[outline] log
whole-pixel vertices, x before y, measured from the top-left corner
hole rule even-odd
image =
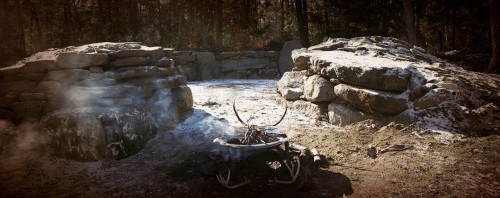
[[[311,151],[314,157],[313,160],[315,163],[321,160],[320,154],[318,150],[316,148],[312,148],[314,149],[311,149]]]

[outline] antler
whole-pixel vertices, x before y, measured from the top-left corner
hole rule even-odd
[[[234,99],[233,104],[233,109],[237,118],[238,118],[239,122],[243,124],[243,125],[247,125],[239,116],[235,107],[235,100],[237,99]]]
[[[244,125],[248,125],[239,117],[239,113],[238,115],[235,105],[235,100],[237,99],[234,99],[233,102],[233,109],[237,118],[238,118],[239,122],[243,124]],[[287,108],[287,103],[285,103],[285,111],[284,113],[278,122],[273,125],[270,126],[276,126],[283,120],[286,115],[288,109]]]
[[[283,115],[279,121],[277,123],[271,126],[277,126],[284,118],[287,112],[287,104],[285,101],[285,111]]]

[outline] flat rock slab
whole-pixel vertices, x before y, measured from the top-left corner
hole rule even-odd
[[[60,53],[56,61],[59,68],[65,68],[70,69],[83,68],[87,67],[92,66],[106,65],[108,62],[108,55],[104,54],[92,54],[72,53]]]
[[[120,58],[113,61],[108,64],[115,67],[138,66],[140,66],[145,65],[149,63],[151,59],[148,57],[128,57],[124,58]]]
[[[57,70],[58,68],[56,63],[55,60],[35,60],[33,61],[29,61],[25,63],[24,67],[22,67],[22,72],[25,73],[45,73],[50,71]]]
[[[40,60],[34,59],[36,60],[28,60],[23,64],[19,64],[12,66],[4,68],[0,68],[0,79],[9,77],[18,74],[40,73],[47,73],[47,72],[59,69],[56,64],[55,60],[40,59]]]
[[[130,57],[146,57],[146,56],[150,57],[155,60],[156,60],[160,57],[165,55],[164,49],[161,47],[149,47],[141,46],[141,48],[137,49],[120,50],[115,53],[110,55],[117,58]]]
[[[95,161],[106,158],[113,159],[120,159],[134,154],[142,149],[149,139],[153,138],[157,131],[156,123],[151,115],[146,111],[140,107],[128,108],[107,108],[82,107],[78,108],[72,108],[62,109],[48,114],[42,118],[41,123],[43,127],[43,132],[49,136],[49,144],[58,155],[68,158],[87,161]]]
[[[356,108],[364,111],[371,114],[382,115],[396,115],[407,109],[407,99],[403,96],[380,91],[365,89],[343,84],[335,86],[335,94],[341,99],[349,103]]]
[[[305,69],[311,68],[314,72],[328,77],[338,79],[343,82],[368,88],[387,91],[395,91],[402,92],[407,90],[411,74],[409,69],[413,63],[406,61],[395,61],[385,58],[366,56],[357,56],[352,53],[343,51],[326,51],[300,50],[295,52],[295,62],[296,66]]]

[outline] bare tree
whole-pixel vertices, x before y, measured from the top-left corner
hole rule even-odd
[[[222,25],[223,6],[223,1],[221,0],[216,0],[215,5],[215,45],[218,46],[223,46],[222,33],[223,29],[222,28],[223,23]]]
[[[298,27],[300,38],[302,45],[306,47],[309,47],[309,41],[308,14],[308,9],[307,0],[295,0],[296,12]]]
[[[405,0],[403,1],[404,7],[404,15],[406,28],[407,38],[408,42],[414,45],[418,45],[417,30],[416,31],[415,20],[415,4],[414,0]]]
[[[500,39],[498,34],[500,23],[500,14],[498,11],[500,8],[500,1],[496,0],[489,0],[490,10],[491,35],[492,41],[492,54],[490,62],[488,67],[488,71],[494,73],[499,72],[498,65],[498,60],[500,57],[500,53],[498,50],[498,48],[500,44]]]

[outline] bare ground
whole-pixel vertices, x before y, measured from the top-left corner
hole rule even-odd
[[[289,112],[279,127],[291,137],[291,142],[320,150],[322,157],[321,163],[307,165],[300,177],[301,181],[297,184],[285,186],[271,185],[266,182],[270,177],[283,176],[281,168],[274,172],[258,164],[262,160],[258,157],[241,162],[241,174],[233,177],[240,180],[244,174],[253,182],[239,189],[229,190],[221,186],[213,175],[215,166],[208,156],[214,151],[212,140],[224,133],[228,125],[239,125],[232,111],[233,98],[243,120],[256,124],[267,125],[277,121],[285,108],[276,104],[275,81],[216,81],[190,84],[194,95],[195,105],[191,116],[184,120],[177,128],[160,132],[137,154],[123,160],[104,160],[96,162],[79,162],[57,158],[38,146],[42,142],[34,132],[35,128],[2,126],[0,146],[0,197],[281,197],[390,197],[500,197],[500,138],[499,134],[482,137],[464,137],[460,135],[445,133],[438,134],[411,126],[404,126],[367,121],[341,128],[331,126],[324,122],[309,119],[293,111]],[[406,150],[400,151],[391,151],[368,156],[368,151],[378,151],[396,144]]]

